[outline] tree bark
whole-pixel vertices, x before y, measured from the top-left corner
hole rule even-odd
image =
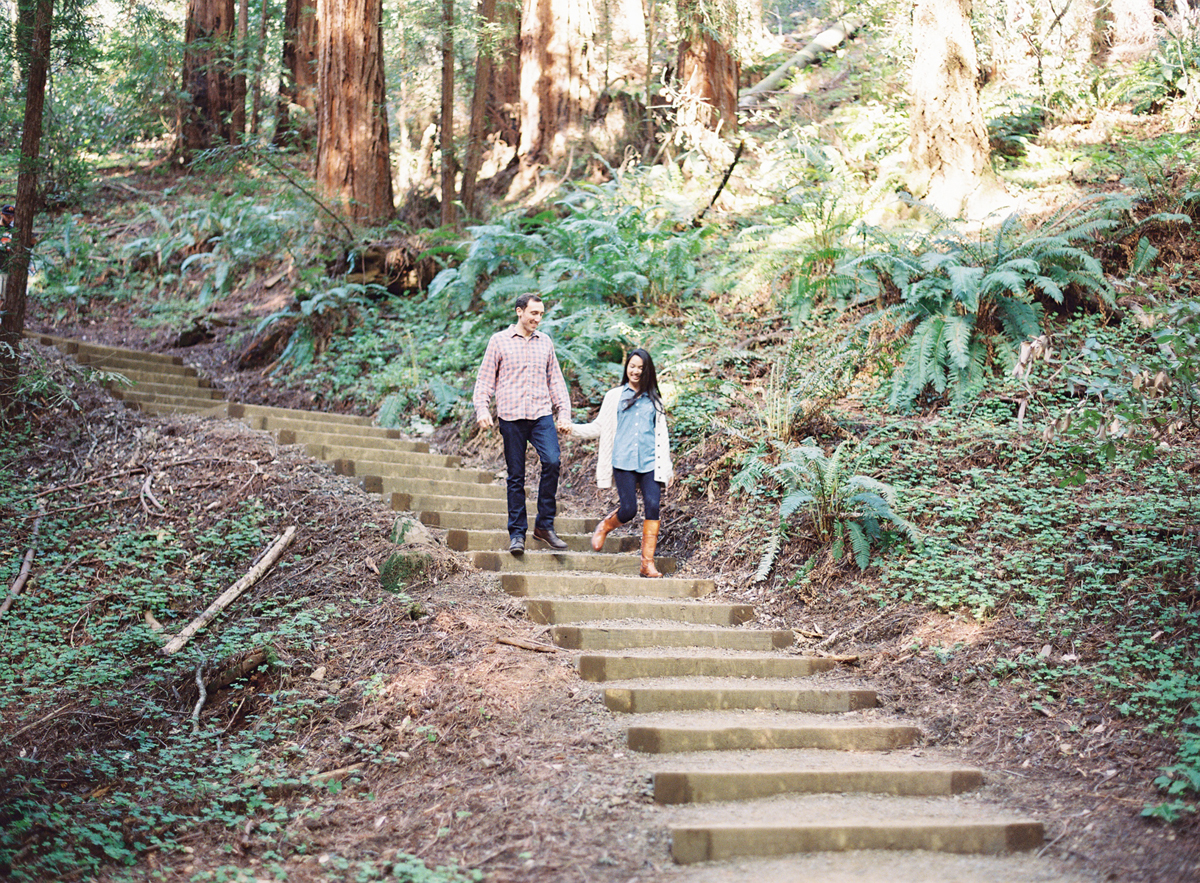
[[[19,374],[19,353],[25,322],[29,262],[33,239],[33,220],[37,203],[37,183],[46,85],[49,67],[53,21],[53,0],[37,0],[29,40],[28,64],[26,71],[26,95],[16,202],[16,236],[11,253],[0,268],[0,286],[3,290],[3,312],[0,316],[0,411],[7,411],[12,403]]]
[[[468,219],[475,216],[475,198],[477,178],[482,158],[488,86],[493,77],[493,46],[487,38],[495,21],[495,0],[479,0],[477,15],[479,23],[477,42],[477,58],[469,126],[466,142],[461,197],[464,212]]]
[[[286,0],[283,33],[282,66],[276,129],[273,141],[280,146],[290,144],[304,148],[310,147],[316,139],[317,51],[317,34],[316,0]]]
[[[597,97],[596,75],[591,65],[590,49],[594,46],[595,22],[591,5],[585,0],[525,0],[521,26],[520,59],[521,132],[518,151],[523,168],[546,165],[565,158],[570,147],[583,140]]]
[[[180,128],[185,155],[193,151],[207,149],[218,143],[231,143],[233,130],[231,123],[234,105],[234,93],[230,52],[234,23],[234,0],[189,0],[185,31],[185,45],[183,65],[183,87],[190,101],[182,107]]]
[[[445,227],[454,227],[457,219],[455,200],[456,159],[454,149],[454,109],[455,105],[454,82],[454,0],[442,0],[442,36],[441,53],[442,59],[440,130],[441,152],[440,188],[441,202],[441,224]]]
[[[681,91],[687,97],[683,106],[678,109],[677,121],[680,126],[699,126],[715,131],[719,129],[730,135],[738,129],[737,111],[740,64],[729,48],[733,41],[719,41],[704,27],[698,0],[683,0],[679,6],[679,14],[684,36],[679,45],[676,69]]]
[[[262,83],[265,60],[265,51],[267,36],[267,0],[260,0],[260,9],[258,35],[255,52],[254,76],[252,90],[252,104],[251,133],[257,136],[260,130],[262,107]]]
[[[832,51],[851,37],[862,23],[856,19],[848,18],[837,22],[819,34],[815,38],[778,68],[754,86],[744,92],[739,102],[741,107],[752,107],[778,87],[793,68],[806,66],[815,62],[825,54]]]
[[[317,17],[319,24],[319,81],[317,181],[331,197],[339,201],[348,217],[367,224],[389,219],[394,213],[385,94],[381,16],[381,0],[318,0]]]
[[[916,0],[913,28],[916,51],[912,71],[912,97],[910,156],[911,162],[910,191],[943,215],[952,219],[980,212],[1002,192],[989,164],[989,142],[978,96],[976,51],[970,27],[970,0]]]
[[[246,130],[247,69],[248,63],[248,23],[249,9],[248,0],[238,0],[237,32],[234,50],[233,101],[231,128],[231,137],[235,143],[243,140]]]

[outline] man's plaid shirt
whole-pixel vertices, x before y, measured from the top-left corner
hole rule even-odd
[[[536,330],[530,338],[524,338],[515,324],[490,338],[474,389],[473,402],[477,418],[488,412],[491,399],[495,395],[497,415],[502,420],[536,419],[557,412],[562,415],[570,415],[570,405],[568,391],[550,337]]]

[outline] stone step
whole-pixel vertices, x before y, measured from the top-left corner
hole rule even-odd
[[[199,376],[194,369],[179,362],[151,362],[137,354],[128,355],[120,353],[106,353],[90,351],[79,351],[68,354],[78,363],[99,370],[121,373],[126,370],[153,372],[163,376]]]
[[[139,394],[132,390],[113,391],[114,397],[129,407],[149,412],[152,407],[156,413],[189,412],[211,409],[215,400],[205,396],[185,396],[149,393]]]
[[[1052,856],[1021,852],[998,855],[960,855],[922,851],[905,852],[895,851],[852,850],[843,852],[821,852],[764,858],[739,857],[725,862],[693,864],[675,872],[679,879],[691,883],[797,883],[802,880],[817,883],[969,883],[1097,883],[1095,875],[1081,871]]]
[[[427,526],[444,530],[506,530],[507,520],[507,512],[497,513],[478,513],[460,512],[449,510],[428,509],[424,510],[414,510],[419,520]],[[597,523],[597,519],[566,516],[556,516],[555,521],[555,530],[564,534],[591,534]],[[536,514],[529,514],[528,519],[527,535],[531,536],[535,526]],[[556,575],[554,579],[566,579],[566,576]]]
[[[526,537],[526,553],[515,557],[507,552],[507,542],[504,550],[470,552],[466,554],[473,565],[480,570],[498,572],[520,572],[585,571],[631,575],[639,574],[641,563],[640,554],[615,555],[603,553],[557,552],[549,551],[547,546],[534,538],[531,530]],[[676,568],[675,558],[655,557],[656,568],[664,574],[673,572]]]
[[[383,450],[371,452],[369,458],[356,457],[352,458],[331,457],[332,446],[310,444],[305,446],[313,457],[340,465],[340,474],[373,479],[374,493],[384,493],[386,480],[400,481],[415,478],[420,478],[450,482],[477,487],[487,486],[495,482],[495,477],[484,471],[465,468],[455,465],[443,465],[450,460],[460,458],[431,453],[397,452]],[[394,487],[386,490],[388,494],[406,488]]]
[[[55,346],[65,353],[72,355],[79,352],[83,352],[91,354],[133,357],[141,360],[149,364],[178,366],[184,364],[181,356],[136,350],[91,342],[68,339],[49,334],[26,331],[24,336],[47,346]]]
[[[448,530],[445,539],[446,545],[453,550],[462,552],[494,549],[506,547],[508,540],[507,530]],[[606,540],[603,553],[607,554],[640,552],[641,538],[631,536],[617,537],[610,535]],[[592,552],[591,541],[591,534],[583,533],[571,534],[559,533],[560,538],[569,545],[568,551],[588,553]]]
[[[430,464],[453,470],[460,465],[461,457],[430,452],[428,442],[374,434],[354,435],[352,427],[346,432],[316,432],[311,430],[280,428],[281,421],[268,418],[256,418],[262,421],[260,428],[276,433],[285,444],[303,444],[315,458],[326,460],[343,460],[357,462]],[[359,474],[376,474],[371,471],[359,470]]]
[[[507,495],[504,485],[494,483],[488,484],[473,482],[450,481],[419,476],[398,478],[394,477],[382,477],[380,483],[383,494],[406,494],[416,497],[442,497],[469,498],[499,502],[503,507],[503,511],[507,512]]]
[[[879,711],[873,710],[832,717],[824,715],[736,710],[697,714],[692,712],[671,712],[640,715],[627,727],[627,746],[634,751],[652,754],[669,754],[691,752],[804,749],[818,749],[826,751],[888,751],[914,744],[921,736],[920,729],[906,722],[879,718]]]
[[[686,655],[677,652],[667,655],[646,652],[638,654],[583,654],[577,658],[576,665],[582,679],[591,682],[601,682],[647,678],[712,677],[733,678],[799,678],[830,670],[837,663],[827,658],[754,653]]]
[[[239,403],[231,406],[229,417],[241,418],[247,416],[264,417],[280,423],[273,428],[301,428],[311,424],[316,431],[330,431],[330,427],[336,423],[338,431],[351,431],[355,433],[384,437],[400,437],[398,431],[376,426],[369,417],[322,411],[311,411],[256,404]],[[284,426],[287,422],[296,426]],[[388,433],[396,433],[396,436],[389,436]]]
[[[736,709],[760,709],[796,712],[834,714],[876,707],[877,695],[872,689],[806,688],[787,681],[779,681],[772,685],[756,684],[751,687],[735,681],[724,680],[719,684],[702,684],[692,679],[651,686],[610,686],[603,689],[604,702],[611,711],[622,713],[644,713],[666,711],[710,711]]]
[[[483,515],[499,516],[499,523],[503,524],[507,523],[507,505],[505,499],[482,499],[471,496],[440,496],[395,492],[391,493],[391,507],[396,511],[424,512],[429,511],[463,513]]]
[[[501,575],[501,587],[509,594],[518,597],[564,595],[605,595],[651,597],[698,597],[714,592],[715,586],[712,580],[667,577],[654,579],[594,574],[570,574],[506,573]],[[564,519],[556,519],[561,526]]]
[[[721,603],[694,600],[686,601],[652,600],[611,596],[604,598],[573,598],[569,599],[527,598],[525,602],[526,613],[534,623],[552,624],[635,619],[667,621],[696,625],[725,626],[740,625],[753,620],[755,616],[754,608],[749,605]]]
[[[144,414],[158,416],[187,415],[193,415],[201,417],[224,417],[223,413],[213,413],[212,400],[196,400],[188,402],[181,401],[171,404],[140,403],[133,401],[123,401],[126,407],[134,408]]]
[[[551,634],[555,645],[568,649],[593,650],[615,650],[654,647],[698,647],[729,650],[766,651],[790,646],[795,638],[791,630],[766,630],[706,627],[680,628],[669,628],[657,626],[587,626],[561,625],[552,627]]]
[[[676,807],[677,821],[669,825],[674,860],[681,864],[727,860],[742,856],[776,856],[804,852],[838,852],[850,850],[914,850],[989,855],[1040,848],[1045,838],[1041,823],[1001,810],[965,796],[955,798],[879,797],[871,795],[813,796],[775,798],[747,803]]]
[[[142,362],[153,372],[157,368],[169,368],[181,366],[184,362],[181,356],[164,353],[150,353],[145,350],[110,346],[106,343],[94,343],[87,341],[71,341],[66,338],[26,331],[24,335],[47,347],[56,347],[68,356],[80,353],[91,356],[104,356]]]
[[[211,381],[196,374],[165,373],[155,370],[152,365],[145,370],[126,369],[117,373],[129,381],[134,388],[149,384],[168,384],[175,387],[205,389],[215,389]]]
[[[740,753],[736,752],[705,753],[671,759],[669,768],[656,768],[652,775],[655,802],[667,805],[760,799],[785,794],[869,793],[896,796],[952,796],[983,787],[984,777],[980,769],[905,752],[885,754],[838,752],[831,758],[828,751],[781,751]]]
[[[195,399],[215,402],[224,401],[224,394],[217,389],[184,383],[143,381],[130,385],[114,382],[109,383],[108,387],[113,396],[123,400],[127,398],[147,399],[153,396],[187,399]],[[184,378],[184,380],[194,380],[194,378]]]

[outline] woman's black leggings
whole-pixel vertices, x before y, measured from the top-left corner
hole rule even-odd
[[[623,524],[633,519],[637,512],[637,489],[640,485],[644,506],[644,519],[649,520],[660,520],[660,502],[663,485],[655,480],[653,471],[642,473],[614,468],[613,475],[619,498],[619,507],[617,513],[618,520]]]

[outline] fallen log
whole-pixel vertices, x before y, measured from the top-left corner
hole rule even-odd
[[[285,531],[269,548],[267,552],[251,570],[229,588],[198,617],[181,631],[178,635],[161,648],[162,655],[171,655],[184,647],[190,639],[210,622],[273,566],[291,541],[296,531],[296,526],[289,526]]]
[[[30,546],[23,558],[23,562],[17,577],[10,589],[8,595],[0,606],[0,616],[7,612],[23,590],[31,572],[33,562],[36,552],[36,546],[42,520],[45,513],[44,507],[39,504],[38,511],[33,527]]]
[[[860,20],[852,18],[840,20],[820,34],[782,65],[757,84],[744,92],[739,99],[739,108],[751,108],[778,87],[793,68],[806,66],[813,63],[824,54],[832,51],[851,36],[863,24]]]

